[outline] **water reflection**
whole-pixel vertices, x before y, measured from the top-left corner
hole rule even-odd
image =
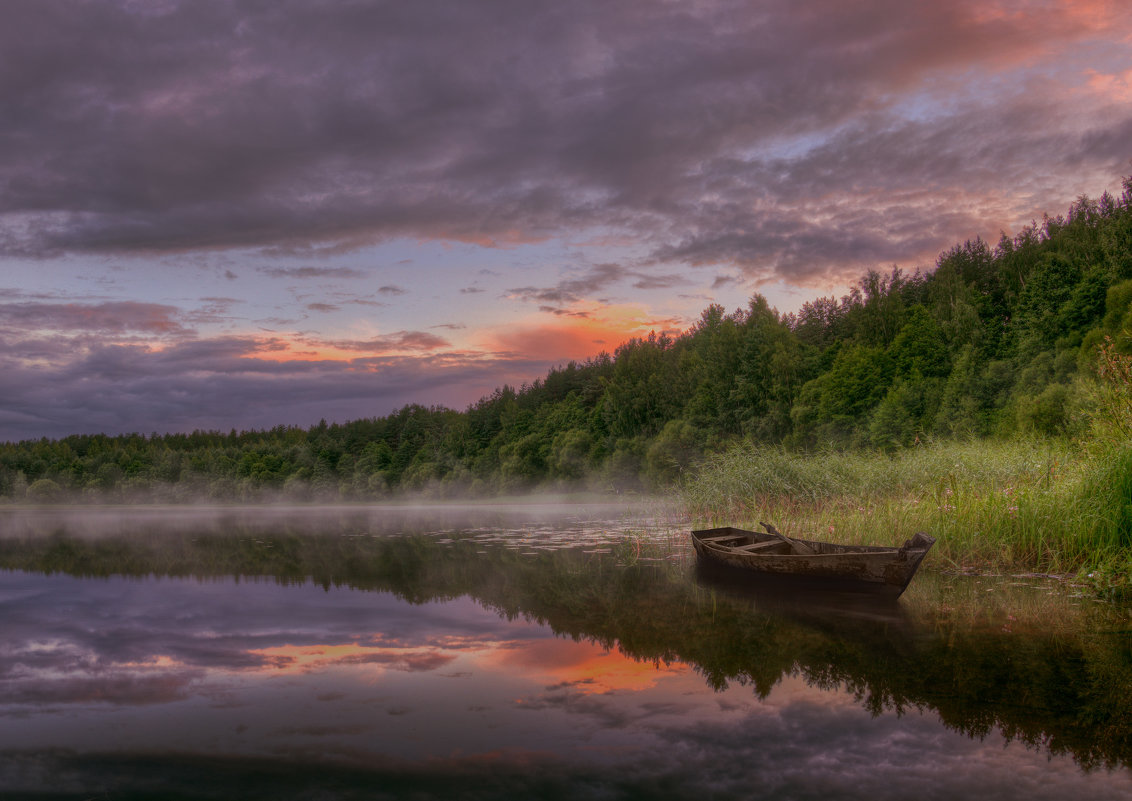
[[[329,531],[291,514],[273,524],[221,516],[159,531],[152,520],[98,531],[73,523],[4,529],[0,564],[20,570],[0,575],[0,790],[205,797],[462,797],[592,797],[877,798],[994,796],[1005,798],[1131,798],[1128,702],[1132,659],[1120,616],[1037,581],[991,581],[923,573],[901,603],[878,606],[835,597],[805,604],[698,575],[678,525],[627,514],[605,520],[582,514],[555,526],[508,510],[500,527],[459,519],[442,527],[401,518],[384,531],[366,515],[329,520]]]

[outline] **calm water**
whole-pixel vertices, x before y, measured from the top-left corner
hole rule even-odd
[[[877,604],[846,596],[798,600],[735,587],[698,572],[683,523],[655,508],[529,506],[415,509],[0,512],[0,797],[369,798],[1010,799],[1132,799],[1132,649],[1127,610],[1098,603],[1044,577],[949,577],[930,561],[898,604]]]

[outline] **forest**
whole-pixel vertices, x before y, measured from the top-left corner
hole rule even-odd
[[[929,442],[1030,437],[1061,439],[1086,436],[1097,369],[1128,364],[1111,356],[1132,353],[1132,178],[1125,178],[1120,196],[1080,197],[1063,216],[1046,218],[992,244],[977,238],[949,248],[929,270],[869,270],[844,297],[809,301],[796,313],[780,314],[759,294],[734,312],[713,304],[680,336],[653,335],[627,341],[610,354],[558,366],[528,385],[500,387],[463,411],[436,406],[408,405],[384,417],[250,431],[71,436],[0,444],[0,502],[112,502],[212,500],[369,500],[405,495],[448,497],[513,494],[532,490],[653,491],[676,484],[704,458],[742,443],[800,453],[861,451],[894,454]]]

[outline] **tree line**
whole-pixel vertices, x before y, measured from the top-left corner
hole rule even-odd
[[[539,488],[652,489],[669,485],[704,455],[743,438],[793,449],[850,448],[893,449],[940,437],[1053,436],[1080,433],[1098,346],[1108,341],[1120,352],[1132,352],[1132,178],[1125,178],[1120,196],[1080,197],[1064,216],[1048,217],[993,245],[977,238],[949,248],[928,271],[868,271],[845,296],[818,298],[792,314],[778,314],[760,294],[732,313],[713,303],[683,335],[633,338],[608,354],[559,366],[528,385],[500,387],[462,412],[438,406],[408,405],[386,416],[307,427],[278,426],[269,430],[113,436],[83,435],[0,444],[0,499],[11,501],[64,499],[157,500],[287,498],[365,500],[406,492],[445,496],[511,493]]]

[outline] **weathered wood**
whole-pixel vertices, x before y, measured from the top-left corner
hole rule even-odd
[[[692,531],[692,541],[699,557],[707,561],[756,573],[835,583],[839,586],[876,592],[896,597],[904,591],[935,541],[931,536],[919,533],[899,547],[845,545],[798,540],[781,535],[774,527],[764,523],[767,532],[750,531],[729,527]],[[786,547],[795,548],[801,544],[807,551],[782,552]]]
[[[779,541],[772,540],[745,545],[735,546],[736,550],[748,552],[760,551],[782,546],[786,543]]]
[[[772,525],[768,523],[760,521],[760,525],[762,525],[766,531],[770,533],[791,545],[797,553],[805,555],[815,553],[814,549],[805,544],[788,537],[780,532]]]

